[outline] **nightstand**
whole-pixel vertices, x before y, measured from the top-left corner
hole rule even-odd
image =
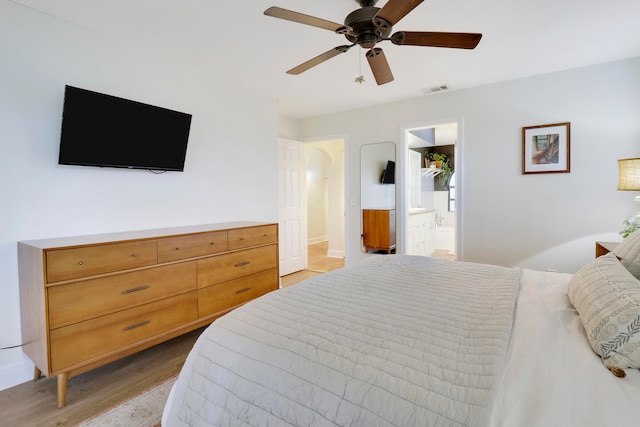
[[[613,251],[619,243],[620,242],[601,242],[597,241],[595,245],[595,256],[596,258],[606,254]]]

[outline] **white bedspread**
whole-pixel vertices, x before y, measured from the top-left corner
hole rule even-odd
[[[242,307],[219,319],[202,334],[189,356],[168,401],[163,417],[163,426],[337,426],[488,426],[498,384],[502,376],[512,328],[515,303],[519,288],[520,270],[479,264],[456,263],[428,258],[396,255],[374,257],[358,265],[319,276],[297,285],[271,293]]]

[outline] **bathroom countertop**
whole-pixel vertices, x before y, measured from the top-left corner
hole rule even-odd
[[[424,213],[435,212],[435,210],[434,209],[422,208],[410,208],[409,210],[409,214],[415,214]]]

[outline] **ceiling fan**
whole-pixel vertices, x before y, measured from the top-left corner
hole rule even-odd
[[[389,0],[382,8],[374,7],[378,0],[354,0],[362,7],[350,13],[346,18],[343,25],[330,21],[285,9],[277,7],[271,7],[264,11],[265,15],[320,28],[329,30],[345,36],[352,44],[338,46],[307,61],[291,69],[286,73],[297,75],[327,60],[347,51],[356,44],[367,49],[366,56],[378,86],[395,80],[382,49],[375,45],[382,41],[390,41],[396,45],[405,45],[468,49],[475,49],[483,34],[473,33],[431,32],[420,32],[402,31],[396,32],[390,36],[394,25],[420,4],[424,0]]]

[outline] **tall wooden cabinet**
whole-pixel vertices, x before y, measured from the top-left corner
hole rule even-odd
[[[368,253],[370,251],[378,252],[380,251],[388,253],[395,252],[396,246],[396,226],[395,209],[363,209],[363,245]]]
[[[68,378],[201,327],[244,303],[279,287],[278,260],[278,225],[270,223],[237,222],[109,234],[18,242],[23,349],[35,364],[35,377],[56,375],[58,379],[58,407],[65,406]]]

